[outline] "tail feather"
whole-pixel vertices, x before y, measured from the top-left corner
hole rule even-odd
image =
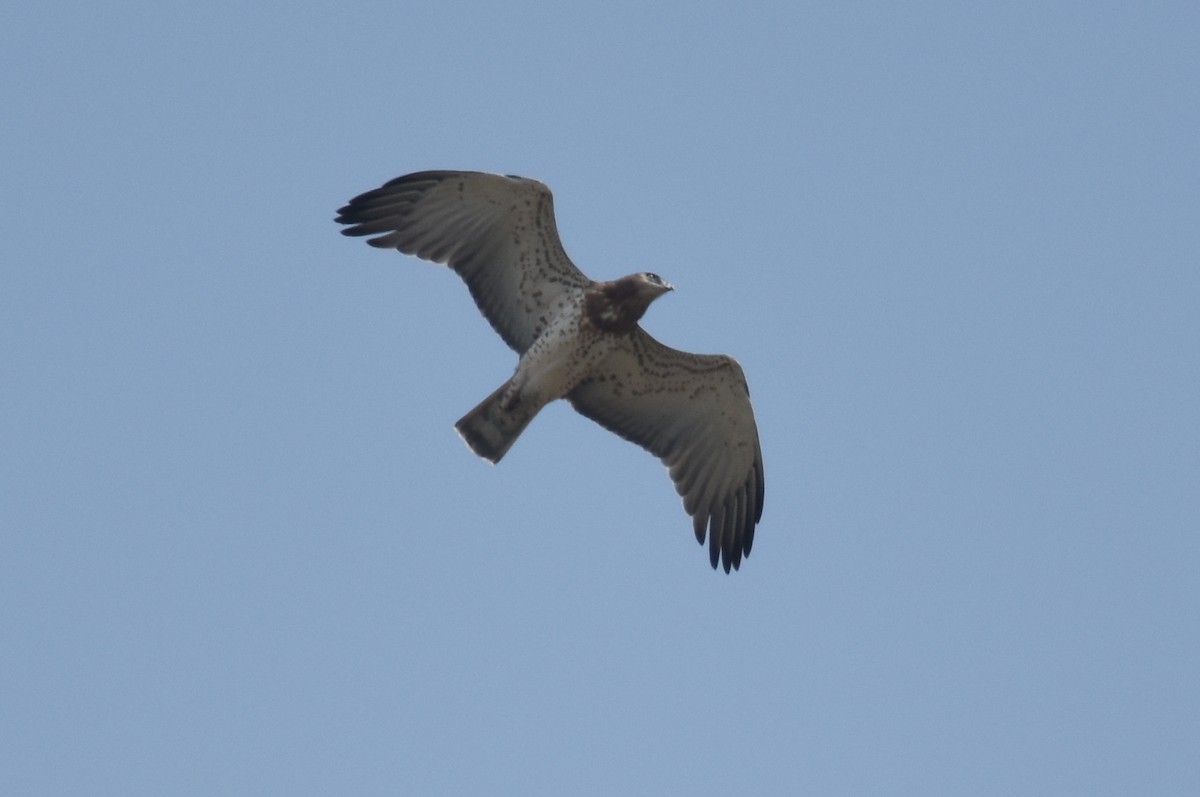
[[[475,454],[494,463],[499,462],[540,409],[540,406],[520,402],[506,408],[506,395],[511,384],[511,380],[500,387],[456,423],[455,428]]]

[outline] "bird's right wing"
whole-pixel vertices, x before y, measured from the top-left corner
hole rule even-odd
[[[377,236],[367,241],[377,248],[389,248],[449,266],[464,279],[481,312],[510,347],[522,354],[542,331],[559,305],[590,282],[566,255],[557,232],[551,192],[544,184],[533,179],[476,172],[430,171],[406,175],[356,197],[339,210],[338,222],[349,226],[341,232],[351,236]]]

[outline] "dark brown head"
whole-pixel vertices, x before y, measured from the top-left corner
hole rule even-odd
[[[633,329],[652,301],[674,288],[655,273],[640,272],[609,282],[597,283],[586,293],[586,310],[589,320],[597,327],[607,332],[624,333]]]

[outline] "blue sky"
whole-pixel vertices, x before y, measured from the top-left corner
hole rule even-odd
[[[5,10],[0,24],[3,266],[0,300],[0,790],[7,794],[1193,794],[1200,788],[1200,322],[1200,11],[1191,3],[527,4],[128,3],[27,4]],[[566,250],[594,278],[653,269],[678,288],[653,306],[643,325],[670,346],[737,356],[750,382],[766,461],[767,503],[752,556],[731,576],[711,571],[661,465],[560,404],[546,409],[499,467],[473,457],[451,425],[508,376],[515,362],[450,271],[341,237],[332,216],[344,201],[399,174],[432,167],[533,175],[552,187]]]

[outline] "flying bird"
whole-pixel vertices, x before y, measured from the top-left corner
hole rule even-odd
[[[736,569],[749,554],[764,502],[764,473],[758,434],[743,370],[731,356],[686,353],[661,344],[637,324],[652,302],[674,288],[656,274],[641,271],[612,281],[592,281],[568,258],[558,235],[550,190],[541,182],[523,177],[464,171],[425,171],[402,176],[350,200],[336,216],[347,236],[371,236],[366,243],[449,266],[464,280],[481,313],[519,358],[514,375],[455,424],[457,430],[475,454],[497,464],[542,407],[564,397],[578,412],[657,456],[667,468],[702,546],[707,538],[711,566]]]

